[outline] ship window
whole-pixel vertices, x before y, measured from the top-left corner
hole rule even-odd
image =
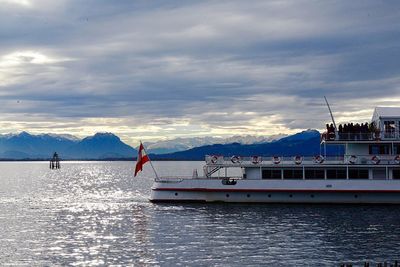
[[[364,168],[349,168],[349,179],[369,179],[369,174],[368,169]]]
[[[395,122],[393,121],[384,121],[384,131],[387,132],[395,132]]]
[[[262,172],[262,179],[281,179],[281,169],[263,169]]]
[[[382,144],[378,145],[369,145],[369,154],[371,155],[386,154],[390,154],[390,145],[388,144]]]
[[[324,169],[310,169],[306,168],[305,171],[305,179],[325,179]]]
[[[337,169],[327,169],[327,179],[345,179],[347,178],[346,169],[344,168],[339,168]]]
[[[284,169],[283,173],[284,179],[303,179],[303,173],[302,168],[297,168],[295,169]]]
[[[372,169],[372,175],[373,179],[380,180],[386,179],[386,169],[384,168],[376,168]]]
[[[395,168],[397,169],[393,169],[392,172],[392,179],[400,179],[400,168]]]
[[[395,146],[394,144],[394,150],[393,154],[397,155],[400,154],[400,145],[396,144]]]
[[[384,121],[384,137],[387,138],[394,138],[395,136],[395,132],[396,128],[395,121]]]

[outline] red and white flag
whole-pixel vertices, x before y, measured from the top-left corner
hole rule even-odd
[[[140,143],[140,148],[139,146],[137,161],[136,165],[135,172],[134,176],[136,177],[137,173],[143,169],[143,165],[150,160],[146,153],[146,152],[142,143]]]

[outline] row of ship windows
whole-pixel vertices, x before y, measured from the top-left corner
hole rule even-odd
[[[369,145],[369,154],[372,155],[378,155],[393,154],[395,155],[400,154],[400,144],[390,145],[392,144],[372,144],[374,145]]]
[[[347,179],[347,172],[346,168],[334,169],[326,169],[326,177],[325,174],[325,169],[307,169],[307,167],[304,171],[304,178],[307,179],[325,179]],[[262,170],[262,179],[282,179],[282,174],[284,179],[303,179],[303,169],[299,168],[297,169],[266,169]],[[366,168],[348,168],[348,179],[369,179],[369,170]],[[379,178],[383,179],[386,178],[386,171],[384,168],[382,169],[373,170],[373,178]],[[392,179],[400,179],[400,168],[393,168],[392,171]]]

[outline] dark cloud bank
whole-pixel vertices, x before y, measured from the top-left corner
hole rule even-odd
[[[0,107],[2,131],[30,130],[36,132],[65,132],[90,134],[103,128],[115,132],[128,142],[141,137],[158,138],[182,135],[219,135],[240,133],[273,134],[311,128],[320,128],[329,119],[322,95],[328,95],[339,121],[351,118],[363,120],[368,119],[375,105],[400,105],[400,5],[398,1],[139,1],[6,1],[0,2]]]

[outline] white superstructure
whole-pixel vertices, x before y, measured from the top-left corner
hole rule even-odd
[[[311,157],[296,156],[292,157],[243,157],[233,156],[228,158],[220,156],[206,156],[206,163],[203,176],[197,176],[197,171],[191,178],[175,177],[166,177],[156,179],[152,188],[151,201],[164,201],[247,202],[292,203],[383,203],[400,204],[400,108],[384,107],[376,107],[370,124],[351,124],[341,125],[336,128],[328,127],[328,131],[321,135],[321,150],[326,152],[326,146],[332,144],[344,146],[344,155],[333,157],[322,155]],[[230,168],[238,168],[242,169],[241,175],[235,177],[228,175]]]

